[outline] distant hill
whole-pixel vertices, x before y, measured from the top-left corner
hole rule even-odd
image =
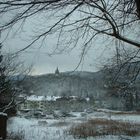
[[[104,80],[104,79],[106,72],[104,71],[94,72],[76,71],[74,72],[65,72],[57,74],[48,74],[33,76],[26,76],[26,79],[20,84],[18,84],[19,88],[23,89],[25,94],[29,95],[48,96],[73,96],[86,97],[90,97],[90,99],[93,99],[95,104],[98,104],[98,107],[103,107],[111,109],[114,109],[125,110],[128,104],[127,98],[130,99],[130,96],[122,98],[117,92],[118,89],[111,88],[106,85],[107,81]],[[139,92],[140,86],[139,88],[140,81],[139,83],[140,80],[138,80],[136,85],[137,89],[137,100],[136,98],[132,99],[134,103],[133,103],[135,106],[135,101],[139,100],[140,96],[139,97]],[[17,83],[19,83],[18,80]]]
[[[103,76],[104,75],[99,72],[84,72],[77,71],[73,72],[67,72],[61,73],[58,75],[53,74],[49,74],[34,76],[28,76],[24,82],[22,84],[23,88],[25,89],[27,94],[44,95],[55,95],[68,96],[72,95],[81,96],[96,96],[96,97],[106,93],[104,89],[104,85]]]

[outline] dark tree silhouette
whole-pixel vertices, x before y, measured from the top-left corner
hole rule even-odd
[[[0,112],[5,112],[10,115],[16,113],[16,105],[20,103],[21,102],[15,102],[15,101],[17,94],[18,94],[22,93],[22,89],[21,89],[15,84],[18,82],[18,84],[20,84],[25,80],[26,76],[30,71],[29,67],[28,69],[23,67],[23,63],[18,61],[18,62],[14,59],[17,59],[17,56],[9,55],[11,54],[6,54],[2,52],[2,45],[0,42]],[[18,79],[18,75],[21,76],[22,74],[22,78]],[[19,81],[16,82],[17,79]],[[16,78],[16,81],[15,79],[13,78]]]

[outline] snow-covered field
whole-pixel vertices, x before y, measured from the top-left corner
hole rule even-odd
[[[140,124],[140,114],[134,114],[132,113],[128,114],[115,112],[107,110],[97,110],[91,113],[81,112],[71,112],[72,115],[76,117],[62,117],[58,119],[41,119],[31,118],[27,119],[23,117],[13,117],[9,118],[8,123],[8,131],[9,135],[17,135],[22,138],[20,139],[23,140],[79,140],[77,139],[73,139],[75,138],[67,133],[69,128],[74,125],[80,123],[85,122],[90,119],[94,119],[98,118],[103,119],[108,119],[115,120],[124,121]],[[87,140],[118,140],[121,138],[118,136],[101,136],[99,137],[91,137],[85,139]],[[136,136],[138,137],[126,137],[129,138],[131,140],[140,140],[140,136]]]

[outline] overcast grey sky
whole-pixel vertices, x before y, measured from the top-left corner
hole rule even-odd
[[[80,56],[82,49],[81,43],[85,44],[92,39],[91,47],[87,46],[84,48],[90,48],[86,55],[85,55],[84,59],[77,70],[81,71],[98,71],[102,66],[108,58],[111,58],[113,54],[113,50],[115,49],[116,41],[113,37],[105,36],[99,31],[97,35],[94,31],[96,30],[87,30],[87,23],[83,24],[85,28],[81,28],[81,22],[77,22],[84,18],[87,19],[92,12],[97,12],[97,15],[101,13],[101,14],[105,15],[97,8],[89,8],[89,6],[82,7],[78,9],[71,13],[74,6],[66,6],[66,8],[59,9],[48,10],[44,10],[44,9],[37,13],[23,20],[24,25],[20,20],[14,20],[18,22],[18,23],[8,31],[2,33],[0,41],[3,41],[4,49],[7,52],[13,53],[18,51],[30,44],[33,37],[43,34],[50,29],[51,29],[52,25],[58,25],[53,27],[50,33],[51,35],[46,38],[45,42],[38,41],[34,44],[28,49],[19,55],[19,60],[24,61],[28,65],[33,64],[33,69],[32,74],[36,74],[53,73],[58,66],[61,72],[74,70],[77,66],[80,60]],[[72,38],[72,42],[77,41],[76,35],[79,35],[80,40],[78,43],[77,47],[70,52],[64,52],[58,55],[54,55],[52,56],[48,55],[57,45],[57,41],[61,44],[64,40],[64,44],[69,41],[69,38]],[[1,25],[6,25],[3,23],[8,23],[13,18],[23,12],[24,7],[17,9],[7,12],[1,16],[1,22],[0,20]],[[93,24],[97,30],[100,28],[100,30],[105,29],[108,31],[113,26],[104,21],[95,19],[99,16],[92,16],[94,17],[89,20],[88,24]],[[135,26],[130,30],[126,27],[126,31],[121,34],[137,41],[140,37],[134,32],[139,30]],[[63,39],[59,42],[58,40],[60,33]],[[61,34],[62,28],[65,28],[66,30]],[[74,30],[73,34],[69,34],[71,31],[69,30]],[[100,38],[95,38],[98,34]],[[83,12],[88,10],[89,14],[85,12]],[[68,35],[64,34],[63,33],[66,33],[67,30]],[[117,13],[112,13],[116,15],[117,17]],[[92,37],[94,37],[94,41],[93,42]],[[76,25],[72,24],[76,22]],[[115,41],[110,42],[114,39]],[[63,49],[65,46],[62,45]],[[68,14],[68,18],[66,15]],[[94,25],[94,21],[96,21]],[[125,45],[129,46],[128,44]],[[117,24],[120,24],[121,22]],[[121,27],[120,30],[121,33]],[[28,16],[28,11],[27,14]],[[48,31],[47,34],[48,36]],[[8,38],[7,36],[8,33]]]
[[[61,54],[57,55],[49,56],[48,54],[52,49],[56,47],[57,38],[53,35],[52,34],[50,37],[48,37],[46,42],[40,47],[41,42],[38,42],[25,51],[20,54],[19,59],[29,65],[33,64],[33,67],[32,74],[37,75],[39,74],[52,73],[55,71],[56,67],[59,67],[60,72],[69,71],[70,71],[74,70],[77,66],[80,60],[81,46],[79,46],[70,52],[65,52]],[[27,45],[32,37],[37,31],[40,31],[40,29],[38,30],[38,27],[42,27],[42,30],[46,28],[41,24],[44,23],[44,18],[40,15],[37,16],[30,19],[24,24],[24,28],[20,29],[18,25],[10,31],[10,33],[7,38],[5,33],[2,34],[2,41],[6,36],[6,40],[4,42],[4,50],[11,53],[16,51],[19,50]],[[111,57],[112,50],[115,48],[109,46],[112,45],[113,47],[113,43],[108,45],[108,40],[106,43],[102,41],[104,40],[105,41],[104,37],[101,38],[96,40],[92,45],[92,46],[86,55],[83,62],[82,62],[77,70],[88,71],[98,71],[107,58]],[[105,44],[107,46],[109,47],[105,47]]]
[[[45,47],[38,48],[37,44],[35,45],[29,49],[23,52],[19,56],[19,60],[26,62],[24,63],[29,65],[33,64],[33,67],[32,74],[37,75],[39,74],[52,73],[55,71],[56,67],[58,67],[60,71],[61,72],[74,70],[77,66],[80,60],[80,48],[75,48],[72,52],[66,53],[68,52],[61,53],[63,54],[58,54],[51,56],[50,57],[47,53],[48,51],[47,46]],[[107,48],[102,47],[101,44],[94,44],[94,47],[89,50],[88,54],[87,54],[77,70],[88,71],[98,71],[102,65],[102,64],[107,58],[111,57],[109,53],[111,53],[111,51]],[[17,46],[24,46],[26,45],[26,41],[24,42],[16,38],[7,39],[9,40],[4,43],[6,50],[6,51],[11,52],[16,51]],[[46,45],[50,45],[52,44],[51,39],[50,42]]]

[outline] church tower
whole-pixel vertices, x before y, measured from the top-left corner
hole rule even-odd
[[[58,67],[57,67],[55,71],[55,75],[59,75],[60,73]]]

